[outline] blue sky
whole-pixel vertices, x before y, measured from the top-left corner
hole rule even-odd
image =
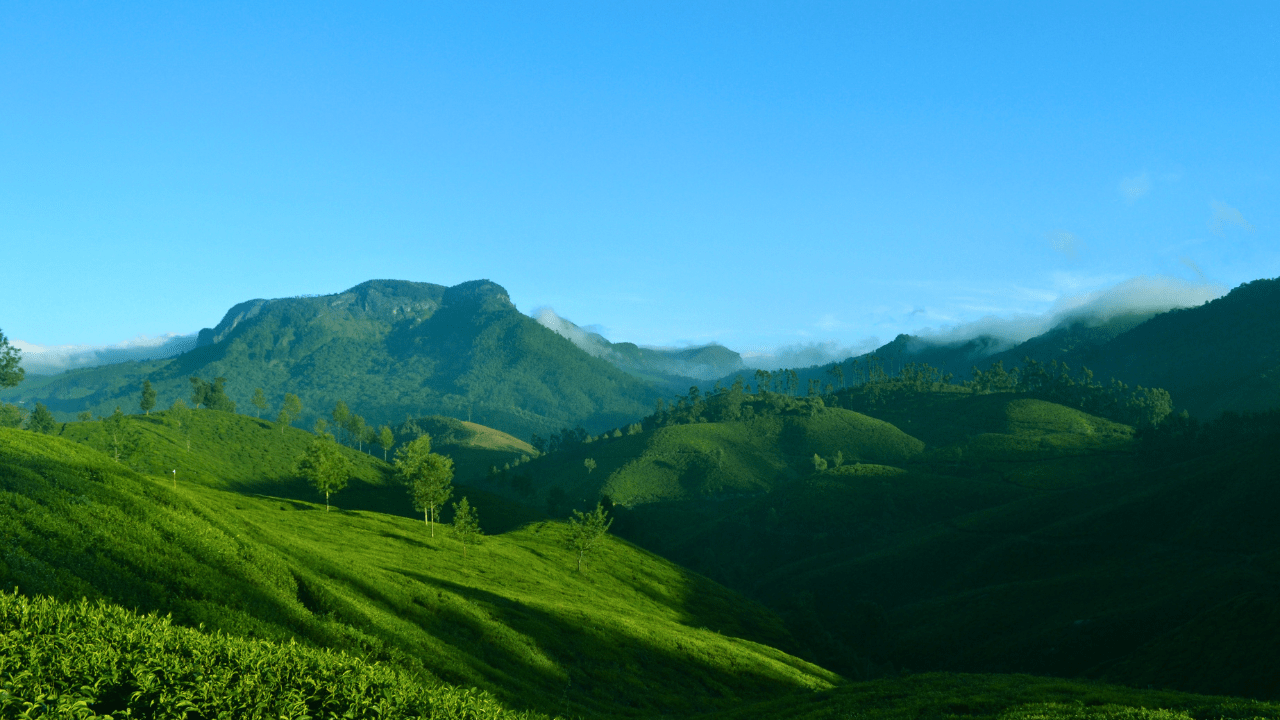
[[[453,284],[481,277],[501,283],[523,312],[545,306],[614,340],[665,346],[712,342],[755,353],[815,342],[838,352],[928,328],[973,327],[984,318],[1045,314],[1122,283],[1190,299],[1280,272],[1276,202],[1280,195],[1279,11],[1275,4],[1037,3],[763,3],[39,3],[0,3],[0,328],[11,339],[39,345],[102,344],[211,327],[233,303],[252,298],[336,292],[373,277]]]

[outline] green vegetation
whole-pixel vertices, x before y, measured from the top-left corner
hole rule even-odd
[[[464,554],[457,537],[427,538],[411,518],[357,511],[321,512],[310,502],[215,490],[215,478],[177,483],[142,476],[85,445],[22,431],[0,429],[0,537],[8,538],[0,581],[28,596],[48,595],[65,602],[104,600],[139,612],[171,614],[173,624],[251,638],[333,649],[388,666],[428,688],[444,683],[484,688],[508,708],[572,716],[690,714],[838,684],[839,677],[786,653],[797,645],[775,614],[698,576],[615,539],[600,543],[594,573],[578,574],[565,523],[538,523],[490,537]],[[249,450],[255,441],[302,448],[313,436],[293,429],[283,434],[254,419],[203,409],[192,413],[196,455],[201,430],[242,431]],[[128,419],[142,428],[165,429],[163,414]],[[252,461],[227,457],[221,465],[233,475],[254,465]],[[354,481],[346,496],[377,491],[372,482],[362,492]],[[254,486],[251,480],[225,480],[220,487]],[[152,462],[145,456],[132,460],[141,468]],[[175,445],[166,458],[187,455]],[[489,507],[472,495],[481,515]]]
[[[308,480],[317,491],[324,495],[326,512],[328,512],[330,495],[345,488],[351,473],[351,463],[339,450],[330,436],[325,435],[316,438],[309,443],[305,452],[295,460],[297,472]]]
[[[430,533],[433,538],[436,510],[452,496],[453,463],[451,459],[431,452],[431,437],[424,434],[404,445],[397,451],[395,464],[398,474],[408,489],[416,510],[424,513],[424,522],[430,529]]]
[[[373,426],[436,414],[474,420],[521,437],[579,424],[597,430],[631,421],[647,410],[657,393],[650,385],[587,353],[517,310],[501,287],[484,280],[449,288],[423,283],[373,280],[332,296],[250,301],[233,307],[216,327],[202,332],[196,349],[170,359],[118,364],[72,371],[0,391],[0,401],[42,402],[62,420],[84,410],[106,415],[117,405],[133,407],[143,380],[150,380],[163,407],[179,396],[212,408],[192,395],[189,378],[224,378],[226,400],[248,408],[258,387],[268,399],[296,395],[302,407],[277,417],[309,427],[341,399]],[[363,435],[355,437],[352,445],[366,445]]]
[[[569,521],[569,532],[568,545],[571,550],[575,552],[577,559],[577,570],[581,573],[583,561],[588,552],[592,550],[602,541],[613,522],[613,518],[608,518],[601,502],[597,504],[595,510],[589,513],[583,513],[577,510],[573,511],[573,516]]]
[[[25,376],[25,371],[20,365],[21,352],[12,346],[0,330],[0,389],[12,387],[21,383]]]
[[[309,717],[379,718],[403,717],[520,719],[542,717],[535,713],[511,711],[486,692],[417,681],[392,667],[304,645],[257,641],[177,627],[166,617],[142,616],[102,602],[61,603],[47,598],[34,599],[0,592],[0,632],[6,635],[0,646],[0,715],[7,717],[161,717],[178,716],[254,718]]]

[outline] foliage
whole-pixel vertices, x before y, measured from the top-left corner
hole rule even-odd
[[[570,529],[568,539],[568,545],[575,552],[577,561],[577,569],[581,573],[584,557],[603,539],[613,522],[612,518],[608,517],[601,503],[597,503],[595,510],[588,513],[575,510],[569,521]]]
[[[574,572],[564,523],[537,523],[485,539],[485,551],[468,558],[427,548],[412,519],[371,512],[318,513],[319,506],[259,492],[240,494],[184,482],[171,491],[169,480],[139,476],[89,448],[54,437],[0,429],[0,577],[0,582],[26,596],[47,595],[66,601],[101,599],[140,611],[172,615],[172,624],[223,634],[230,642],[252,637],[332,649],[401,672],[406,685],[480,687],[510,708],[576,717],[688,715],[835,685],[839,677],[786,653],[798,647],[775,614],[695,574],[622,542],[598,546],[599,570],[586,577]],[[209,435],[202,458],[233,473],[255,467],[242,453],[256,442],[306,444],[313,436],[293,429],[283,435],[250,418],[200,410],[192,414],[196,432]],[[160,418],[137,418],[139,427],[172,431]],[[381,462],[339,446],[355,462]],[[211,666],[205,675],[223,677]]]
[[[308,426],[338,399],[360,399],[355,411],[375,426],[433,414],[467,418],[521,437],[580,424],[594,432],[630,421],[644,412],[656,394],[650,385],[585,352],[513,307],[502,288],[484,280],[448,288],[424,283],[372,281],[334,295],[249,302],[231,309],[219,326],[201,333],[198,347],[179,357],[74,370],[38,386],[29,383],[4,393],[3,401],[45,402],[55,414],[89,410],[103,414],[133,398],[144,377],[151,379],[163,405],[178,396],[189,397],[188,376],[228,378],[227,395],[247,408],[254,390],[260,386],[269,398],[296,392],[306,409],[289,417]]]
[[[431,436],[425,434],[401,447],[396,454],[395,465],[398,473],[406,485],[416,510],[424,513],[424,523],[428,525],[433,538],[436,509],[442,506],[452,495],[453,461],[449,458],[431,452]]]
[[[19,406],[8,403],[0,403],[0,427],[15,428],[21,426],[27,417],[26,411]]]
[[[35,407],[28,419],[27,424],[27,429],[33,432],[45,434],[52,434],[56,432],[57,428],[57,423],[53,416],[45,406],[41,403],[36,403]]]
[[[256,641],[176,627],[168,617],[135,614],[117,606],[84,600],[66,603],[0,592],[0,675],[6,680],[0,690],[0,715],[7,717],[212,717],[259,718],[302,717],[359,718],[420,717],[467,719],[532,719],[541,715],[510,710],[486,692],[425,682],[385,665],[295,643]]]
[[[282,410],[286,415],[286,424],[291,424],[301,416],[302,410],[302,404],[298,396],[293,393],[285,393],[283,403]]]
[[[11,345],[2,332],[0,332],[0,389],[16,386],[25,378],[25,370],[20,365],[21,351]]]
[[[467,498],[463,497],[461,501],[453,504],[454,516],[452,526],[452,533],[462,545],[465,558],[467,546],[478,544],[483,536],[479,523],[477,511],[469,503]]]
[[[189,380],[192,387],[191,402],[198,410],[202,404],[208,409],[226,412],[235,412],[236,403],[227,396],[225,390],[226,378],[220,376],[210,383],[192,375]]]
[[[141,392],[139,407],[143,410],[144,414],[149,415],[151,409],[156,406],[156,393],[149,379],[144,381]]]
[[[104,418],[102,424],[107,437],[108,451],[117,463],[123,457],[127,459],[140,449],[142,441],[139,433],[118,406],[112,415]]]
[[[260,417],[261,413],[269,409],[269,405],[263,388],[259,387],[255,389],[251,402],[255,409],[255,418]]]
[[[304,453],[296,459],[297,472],[306,478],[325,498],[327,512],[330,494],[340,491],[346,487],[352,470],[351,463],[338,449],[329,436],[319,436],[311,442]]]

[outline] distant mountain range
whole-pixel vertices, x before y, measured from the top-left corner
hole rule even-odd
[[[1240,286],[1224,296],[1197,307],[1159,312],[1126,313],[1104,318],[1085,316],[1070,317],[1049,331],[1011,347],[995,337],[981,336],[957,343],[934,343],[927,338],[903,335],[873,351],[841,362],[848,378],[855,360],[862,373],[875,364],[891,375],[910,363],[925,363],[953,375],[955,383],[969,378],[974,365],[984,369],[999,361],[1008,369],[1022,364],[1026,357],[1045,363],[1057,360],[1076,370],[1087,366],[1101,382],[1116,378],[1128,384],[1168,389],[1177,408],[1207,419],[1225,411],[1261,411],[1280,406],[1280,279],[1261,279]],[[822,384],[838,382],[829,372],[836,362],[796,370],[803,389],[811,378]],[[720,382],[731,383],[735,374],[726,374]]]
[[[444,415],[483,423],[522,438],[580,424],[592,433],[626,424],[650,412],[656,399],[687,391],[691,385],[731,384],[740,376],[751,384],[754,374],[738,353],[718,345],[680,349],[659,349],[611,342],[546,310],[535,319],[518,312],[501,286],[483,279],[453,286],[376,279],[332,295],[248,301],[234,306],[216,327],[201,330],[193,348],[171,357],[136,360],[30,378],[20,386],[0,392],[0,400],[31,405],[41,401],[64,420],[83,410],[108,415],[116,406],[135,411],[142,383],[149,379],[159,393],[160,407],[191,395],[187,377],[226,377],[228,392],[242,413],[258,412],[250,403],[255,387],[265,391],[273,418],[286,392],[303,399],[302,424],[326,414],[341,399],[372,423],[397,423],[410,416]],[[1280,280],[1257,280],[1198,307],[1160,313],[1144,312],[1101,317],[1076,316],[1014,347],[987,335],[948,345],[905,334],[870,353],[843,361],[847,383],[876,363],[891,375],[909,363],[927,363],[964,381],[974,366],[1019,365],[1025,357],[1089,367],[1098,379],[1168,389],[1177,407],[1206,418],[1224,411],[1263,410],[1280,405]],[[797,369],[802,394],[810,382],[838,384],[829,364]],[[156,350],[181,350],[175,341]]]

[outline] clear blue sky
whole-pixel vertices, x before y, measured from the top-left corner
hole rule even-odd
[[[374,277],[450,283],[485,277],[505,286],[522,311],[546,305],[579,324],[597,324],[608,338],[662,346],[715,341],[743,351],[825,340],[844,346],[1001,315],[1045,312],[1066,298],[1147,275],[1227,287],[1280,273],[1280,61],[1280,5],[1269,3],[804,3],[93,3],[0,3],[0,328],[10,338],[38,344],[106,343],[214,325],[233,303],[252,298],[335,292]]]

